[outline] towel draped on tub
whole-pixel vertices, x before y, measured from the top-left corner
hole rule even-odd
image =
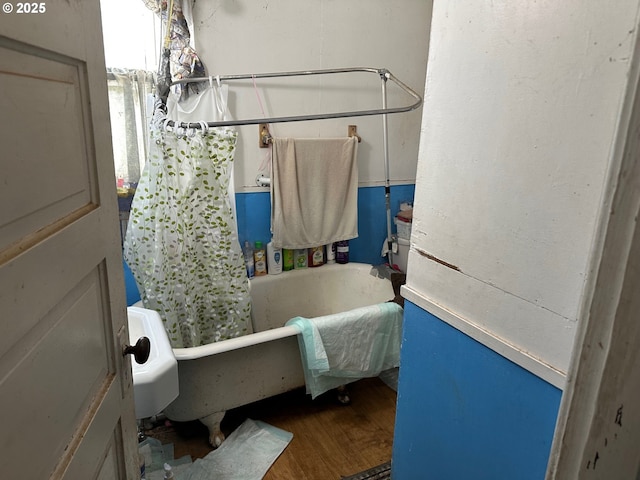
[[[271,215],[271,222],[274,246],[278,248],[299,249],[324,245],[343,240],[349,240],[357,237],[357,192],[358,188],[357,137],[343,137],[345,138],[308,139],[274,138],[272,150]]]
[[[286,323],[300,329],[298,337],[307,391],[314,398],[329,390],[361,378],[377,376],[383,371],[399,366],[399,357],[401,337],[403,309],[397,303],[387,302],[330,315],[312,318],[295,317]]]

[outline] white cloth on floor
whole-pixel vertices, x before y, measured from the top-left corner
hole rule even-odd
[[[298,336],[307,391],[313,398],[333,388],[362,378],[376,376],[385,370],[399,366],[399,356],[401,339],[403,308],[394,302],[386,302],[335,314],[308,319],[301,317],[296,317],[288,321],[287,325],[295,325],[301,332]]]
[[[260,421],[246,419],[222,444],[219,448],[211,452],[202,459],[196,460],[187,472],[179,478],[187,480],[208,480],[212,479],[221,480],[261,480],[293,438],[293,434]]]
[[[308,139],[274,138],[272,155],[271,209],[271,222],[274,247],[287,249],[307,248],[355,238],[358,236],[357,225],[357,196],[358,190],[357,137],[345,137],[343,138]]]

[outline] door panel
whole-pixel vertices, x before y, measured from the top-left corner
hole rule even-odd
[[[74,439],[70,446],[69,453],[63,457],[53,477],[69,480],[89,478],[130,478],[139,478],[135,476],[121,477],[122,463],[121,440],[123,433],[119,423],[113,428],[114,423],[118,420],[120,413],[116,408],[101,408],[93,411],[87,417],[90,421],[80,429],[85,437]],[[117,404],[118,388],[110,388],[103,404],[112,407]],[[105,431],[112,431],[112,436],[105,436]]]
[[[0,300],[3,306],[2,318],[20,320],[3,322],[0,338],[0,357],[4,354],[22,338],[30,332],[37,338],[50,328],[46,316],[83,278],[89,274],[93,266],[102,261],[98,248],[103,242],[100,238],[100,231],[90,212],[70,224],[57,230],[53,224],[54,233],[45,237],[47,241],[36,239],[37,243],[28,249],[28,254],[23,254],[16,248],[8,248],[1,252],[11,259],[0,267],[4,273],[0,278]],[[27,244],[27,239],[17,245]]]
[[[83,104],[88,100],[82,96],[87,87],[81,83],[87,77],[81,73],[85,66],[80,62],[17,42],[4,40],[5,48],[0,47],[0,81],[6,94],[0,97],[0,110],[7,121],[0,130],[0,142],[3,146],[3,155],[12,160],[5,165],[1,174],[3,187],[0,191],[0,204],[13,206],[0,210],[0,248],[31,232],[50,224],[91,201],[91,184],[86,157],[92,155],[85,145],[84,132]],[[19,203],[7,203],[16,198],[21,198]],[[25,105],[33,105],[28,112],[24,112]],[[37,195],[24,194],[35,190]]]
[[[43,471],[47,464],[54,464],[62,454],[83,419],[86,412],[92,409],[94,401],[101,401],[100,394],[115,379],[106,354],[106,343],[112,341],[105,338],[101,309],[100,286],[97,273],[94,271],[74,287],[42,320],[42,328],[48,330],[37,335],[31,335],[16,344],[20,350],[12,355],[17,361],[4,375],[0,388],[0,411],[13,413],[5,418],[4,427],[15,433],[25,429],[37,433],[28,440],[28,446],[9,437],[4,438],[4,444],[0,445],[10,471],[19,471],[27,478],[43,478],[51,472]],[[38,452],[38,457],[51,457],[45,462],[31,462],[32,452]],[[83,385],[81,392],[76,390],[76,385]],[[2,366],[8,367],[9,361]]]
[[[117,204],[110,133],[106,79],[98,0],[82,1],[47,0],[45,13],[26,15],[0,13],[0,112],[0,143],[2,150],[0,157],[0,410],[4,414],[0,442],[5,476],[13,478],[118,479],[135,478],[138,467],[136,433],[129,360],[122,357],[121,339],[128,339]]]

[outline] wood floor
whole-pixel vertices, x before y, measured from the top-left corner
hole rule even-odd
[[[352,404],[347,406],[339,405],[332,391],[313,400],[302,389],[287,393],[227,412],[222,425],[223,432],[228,435],[247,418],[259,420],[293,433],[293,439],[265,476],[264,480],[337,480],[391,460],[396,398],[396,393],[378,378],[362,379],[348,386]],[[174,443],[175,458],[190,454],[193,460],[204,456],[212,450],[207,441],[207,429],[197,421],[183,424],[162,425],[145,432],[163,443]]]

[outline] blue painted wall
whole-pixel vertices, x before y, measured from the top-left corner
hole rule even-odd
[[[383,258],[380,254],[386,234],[386,212],[384,187],[361,187],[358,191],[358,227],[359,237],[350,241],[350,261],[366,263],[377,265],[383,263]],[[271,240],[270,221],[271,209],[269,192],[258,192],[256,193],[236,193],[236,208],[239,239],[243,247],[246,239],[253,243],[258,240],[265,245]],[[392,218],[399,211],[400,203],[407,201],[413,202],[415,185],[404,185],[392,186],[390,191],[391,209]],[[129,306],[140,299],[135,281],[127,265],[125,264],[125,281],[127,292],[127,301]],[[396,233],[395,224],[392,231]]]
[[[358,238],[350,240],[350,261],[366,263],[377,265],[383,262],[381,251],[386,234],[386,212],[384,187],[380,186],[373,187],[362,187],[358,189]],[[256,193],[236,193],[236,207],[239,239],[242,246],[246,240],[252,242],[259,240],[265,244],[271,239],[270,226],[271,209],[269,192],[258,192]],[[391,210],[392,218],[399,210],[400,203],[404,201],[413,202],[415,185],[393,185],[390,190]],[[392,231],[396,233],[395,224]]]
[[[479,343],[412,303],[406,300],[392,468],[394,480],[426,479],[467,480],[544,480],[561,395],[561,391]]]

